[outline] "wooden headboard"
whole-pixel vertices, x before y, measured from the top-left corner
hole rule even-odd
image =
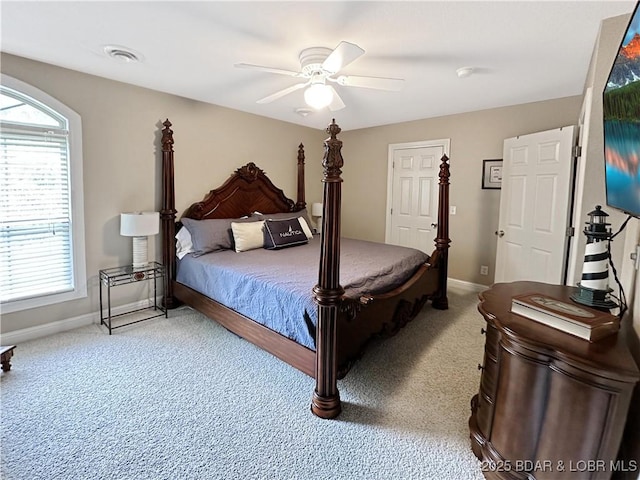
[[[192,204],[181,216],[196,219],[239,218],[257,211],[267,214],[286,212],[296,212],[306,208],[305,195],[305,177],[304,173],[305,161],[304,147],[301,143],[298,148],[297,165],[297,202],[287,198],[282,190],[276,187],[261,169],[251,162],[235,171],[223,185],[209,192],[202,201]],[[175,206],[173,133],[171,123],[168,119],[163,123],[162,138],[162,182],[163,186],[162,207],[160,211],[162,243],[162,259],[165,266],[168,279],[164,303],[169,308],[177,307],[173,295],[173,282],[176,272],[175,242],[176,224],[176,212]]]
[[[199,220],[221,218],[237,218],[250,215],[256,211],[267,214],[285,212],[294,212],[300,210],[300,205],[304,208],[304,200],[297,203],[285,196],[284,192],[273,184],[262,169],[251,162],[237,169],[223,185],[209,192],[202,201],[192,204],[182,216]],[[302,163],[304,166],[304,156],[303,147],[301,144],[298,151],[302,153]]]

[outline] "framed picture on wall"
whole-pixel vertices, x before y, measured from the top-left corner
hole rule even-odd
[[[500,189],[502,180],[502,169],[503,159],[491,159],[489,160],[483,160],[482,185],[482,189]]]

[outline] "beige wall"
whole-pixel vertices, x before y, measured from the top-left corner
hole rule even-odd
[[[345,236],[381,241],[385,238],[388,144],[449,138],[451,142],[450,156],[451,170],[450,204],[457,206],[457,214],[450,217],[450,237],[452,241],[450,253],[449,276],[464,281],[488,285],[493,282],[496,248],[496,238],[494,234],[498,224],[500,190],[481,190],[482,159],[502,159],[504,138],[576,124],[582,99],[577,96],[567,98],[461,114],[346,132],[342,134],[344,159],[343,232]],[[489,265],[489,276],[479,275],[480,265]]]
[[[202,197],[208,190],[221,184],[236,168],[252,160],[268,173],[271,179],[290,197],[295,199],[297,148],[301,141],[307,146],[309,170],[307,196],[308,202],[319,201],[321,188],[319,180],[324,132],[198,102],[88,75],[5,54],[1,54],[1,72],[37,87],[61,101],[81,115],[83,124],[85,222],[88,298],[25,311],[2,315],[1,329],[3,333],[96,312],[99,305],[97,273],[99,269],[131,262],[131,239],[119,236],[119,214],[126,211],[159,209],[160,203],[160,172],[159,129],[167,116],[174,125],[176,160],[176,203],[179,212]],[[113,288],[114,306],[140,299],[140,292],[132,286]],[[150,245],[150,257],[161,258],[158,235]],[[315,171],[316,182],[311,181]]]
[[[304,142],[307,154],[307,203],[319,201],[321,197],[321,162],[325,132],[265,118],[92,76],[2,53],[2,72],[40,88],[78,112],[83,120],[85,215],[88,288],[88,299],[2,316],[1,331],[6,332],[98,311],[97,270],[131,261],[130,239],[119,236],[119,212],[159,208],[159,131],[162,121],[168,117],[174,125],[176,160],[176,202],[179,213],[210,189],[222,183],[236,167],[253,160],[291,197],[295,197],[295,163],[298,143]],[[451,204],[457,206],[457,215],[451,217],[451,235],[450,277],[469,282],[491,284],[493,277],[500,191],[481,189],[482,159],[502,158],[503,139],[576,123],[581,103],[581,96],[345,132],[340,135],[344,143],[343,235],[384,242],[388,144],[447,138],[451,139]],[[139,299],[139,292],[125,286],[113,290],[115,306]],[[490,266],[490,276],[479,276],[479,265]],[[155,237],[154,248],[159,259],[159,237]]]

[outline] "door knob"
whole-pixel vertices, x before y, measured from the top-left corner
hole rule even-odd
[[[496,235],[501,238],[502,237],[506,234],[505,233],[503,230],[498,230],[500,231],[495,231],[495,235]]]
[[[434,228],[438,227],[437,226],[437,223],[431,223],[431,227]]]

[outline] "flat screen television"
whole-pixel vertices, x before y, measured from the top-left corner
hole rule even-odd
[[[610,71],[603,94],[603,115],[606,201],[607,205],[640,218],[640,7],[640,2],[637,3],[625,32],[615,60]]]

